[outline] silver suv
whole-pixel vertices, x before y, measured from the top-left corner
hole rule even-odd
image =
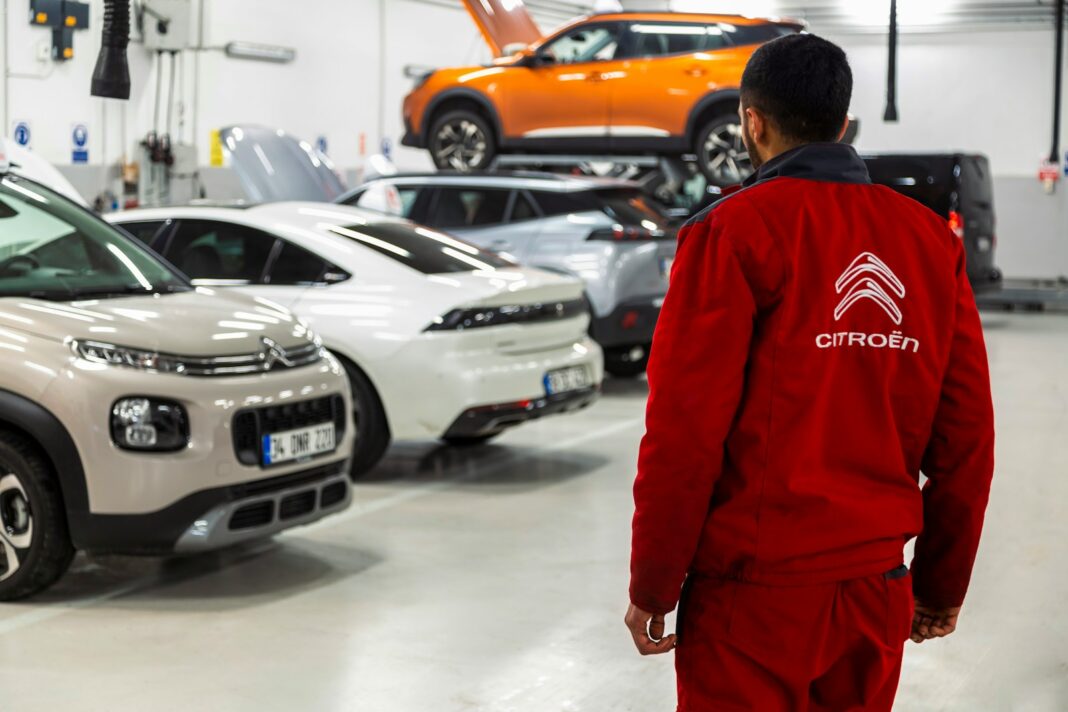
[[[374,179],[339,198],[338,202],[397,215],[458,236],[487,249],[507,254],[523,264],[576,276],[584,280],[592,315],[590,334],[605,350],[605,370],[616,376],[636,376],[645,369],[653,331],[667,287],[676,247],[676,230],[638,185],[620,180],[535,173],[460,174],[447,173],[395,175]]]
[[[344,509],[350,501],[347,465],[354,441],[348,383],[340,364],[322,348],[313,334],[287,310],[266,300],[196,288],[152,253],[66,198],[4,166],[0,155],[0,534],[0,601],[24,597],[47,587],[63,574],[76,550],[125,553],[197,552],[272,534]]]

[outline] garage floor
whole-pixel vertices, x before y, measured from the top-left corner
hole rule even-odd
[[[577,416],[549,419],[509,433],[494,446],[460,453],[427,445],[398,448],[372,480],[357,487],[355,507],[344,515],[262,544],[209,557],[172,561],[79,558],[72,573],[47,596],[26,604],[0,605],[0,711],[9,712],[103,710],[364,710],[379,712],[486,710],[496,712],[651,712],[674,709],[671,658],[638,658],[621,622],[626,601],[630,487],[642,421],[646,384],[614,381],[595,407]],[[897,710],[1068,711],[1068,316],[985,315],[995,381],[1000,461],[983,548],[960,631],[948,640],[908,648]]]

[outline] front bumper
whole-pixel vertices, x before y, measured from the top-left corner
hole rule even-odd
[[[81,548],[94,553],[148,554],[191,553],[216,549],[275,534],[294,527],[311,523],[348,507],[351,499],[347,460],[280,476],[196,492],[161,510],[146,514],[122,515],[89,514],[86,538],[79,543]]]
[[[595,341],[605,348],[644,345],[651,343],[663,301],[663,296],[630,300],[620,304],[608,315],[591,319],[590,334]]]
[[[546,396],[540,398],[514,402],[475,407],[466,411],[452,424],[444,435],[445,439],[452,438],[475,437],[491,434],[515,425],[549,415],[572,412],[586,408],[598,399],[600,392],[600,385],[574,391]]]

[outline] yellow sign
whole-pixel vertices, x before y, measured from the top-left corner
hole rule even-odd
[[[221,138],[219,129],[210,131],[209,152],[209,165],[213,167],[222,167],[224,164],[224,156]]]

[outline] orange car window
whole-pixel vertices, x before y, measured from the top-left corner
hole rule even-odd
[[[628,27],[633,39],[632,57],[651,57],[666,56],[714,50],[726,46],[726,41],[723,36],[723,32],[718,25],[661,23],[634,23]]]
[[[552,59],[556,64],[571,64],[614,59],[619,42],[619,27],[614,25],[592,27],[579,27],[547,44],[540,52],[541,56]]]

